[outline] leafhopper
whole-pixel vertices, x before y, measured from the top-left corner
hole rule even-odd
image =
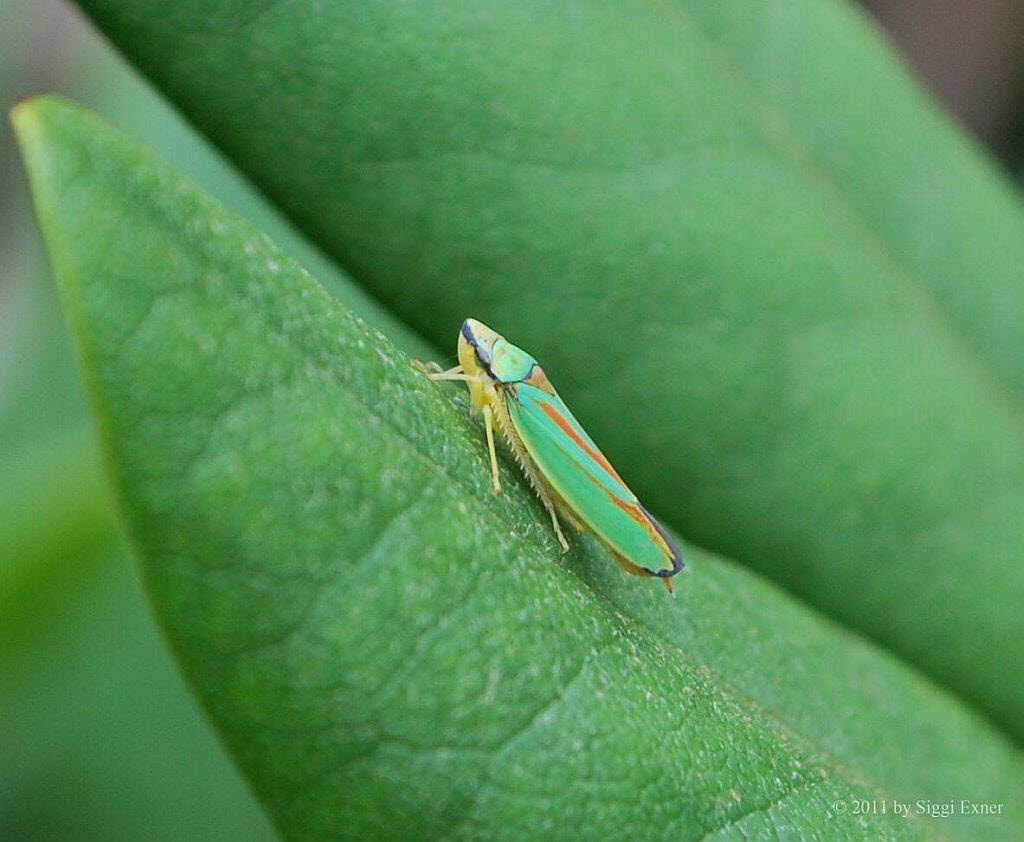
[[[445,370],[433,363],[427,375],[435,381],[453,380],[465,382],[470,392],[471,412],[482,411],[495,495],[501,492],[494,438],[495,430],[504,437],[517,461],[551,517],[552,525],[564,552],[570,547],[560,526],[559,516],[580,531],[590,532],[606,546],[622,569],[633,575],[660,577],[671,594],[673,577],[684,567],[680,550],[658,521],[646,510],[562,401],[542,368],[534,358],[476,319],[465,319],[458,338],[458,366]]]

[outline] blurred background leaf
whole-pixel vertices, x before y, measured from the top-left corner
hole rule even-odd
[[[52,96],[24,104],[16,115],[40,215],[62,287],[121,503],[153,601],[187,673],[284,834],[291,838],[700,838],[772,832],[877,838],[1018,837],[1024,829],[1017,817],[956,815],[943,820],[831,810],[836,799],[913,798],[906,793],[953,792],[967,799],[1012,804],[1024,797],[1024,758],[995,728],[905,667],[732,565],[690,548],[692,569],[679,600],[668,599],[657,582],[625,578],[602,548],[584,540],[564,559],[527,482],[509,466],[502,497],[493,497],[478,427],[466,417],[464,395],[428,382],[384,335],[357,320],[280,250],[93,115]]]

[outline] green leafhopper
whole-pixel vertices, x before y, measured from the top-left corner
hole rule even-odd
[[[581,531],[589,531],[606,546],[622,569],[634,575],[660,577],[671,593],[672,579],[683,567],[681,552],[669,535],[637,499],[566,406],[535,359],[474,318],[464,320],[458,340],[459,365],[445,371],[434,363],[428,375],[433,380],[463,380],[469,388],[472,413],[482,410],[491,466],[494,493],[501,492],[494,441],[494,429],[504,436],[514,456],[549,513],[563,552],[570,548],[559,524],[559,516]]]

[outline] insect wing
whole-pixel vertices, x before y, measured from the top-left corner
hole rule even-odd
[[[506,403],[512,424],[543,477],[567,506],[595,533],[626,559],[652,572],[677,569],[677,553],[654,520],[646,511],[558,396],[526,383],[518,383],[509,391]]]

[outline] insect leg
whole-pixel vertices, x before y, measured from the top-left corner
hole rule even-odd
[[[493,490],[495,495],[501,494],[501,490],[493,431],[493,414],[490,406],[484,405],[483,412],[486,435],[491,465]]]
[[[412,367],[421,372],[428,375],[433,373],[442,372],[443,370],[439,364],[435,361],[424,362],[414,358],[411,362]]]
[[[512,435],[507,438],[515,453],[519,464],[529,480],[532,487],[550,516],[555,534],[564,553],[569,551],[570,546],[561,528],[552,495],[548,491],[545,483],[538,473],[524,447],[517,436]],[[578,528],[582,528],[579,522],[566,511],[562,514],[568,521]]]
[[[428,368],[428,378],[435,381],[446,380],[468,380],[472,378],[463,373],[462,365],[458,365],[450,369],[444,370],[437,363],[433,363],[432,367]]]
[[[563,553],[569,552],[570,546],[561,529],[554,505],[549,501],[541,497],[543,503],[544,503],[550,514],[554,530],[561,546]]]

